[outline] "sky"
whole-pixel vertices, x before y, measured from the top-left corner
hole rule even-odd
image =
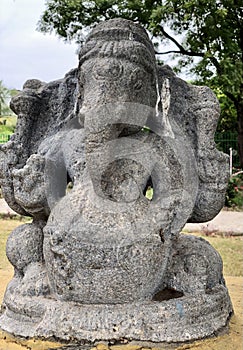
[[[0,79],[7,88],[15,88],[20,90],[26,80],[34,78],[47,82],[61,78],[71,69],[76,67],[78,63],[77,52],[78,48],[76,44],[67,44],[62,40],[53,34],[44,34],[36,31],[37,23],[45,8],[45,0],[0,0]]]
[[[47,82],[62,78],[67,72],[78,65],[78,55],[77,57],[78,47],[76,43],[68,44],[54,34],[44,34],[36,31],[37,23],[45,9],[45,0],[0,0],[0,79],[7,88],[21,90],[25,81],[29,79],[37,79]],[[173,66],[173,62],[168,57],[163,56],[164,62]],[[168,49],[173,48],[168,45]],[[164,47],[165,51],[167,51],[167,47]],[[180,77],[184,78],[183,73]]]

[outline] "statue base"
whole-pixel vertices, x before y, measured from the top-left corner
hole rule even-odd
[[[57,301],[50,298],[36,297],[25,297],[6,292],[5,297],[5,309],[0,319],[0,328],[16,336],[49,339],[53,338],[64,341],[87,341],[91,343],[100,340],[106,341],[126,339],[131,340],[169,343],[191,341],[213,335],[227,326],[229,319],[233,312],[231,303],[226,286],[218,285],[208,293],[203,293],[187,296],[177,297],[172,299],[159,301],[149,301],[127,304],[119,304],[113,305],[105,304],[101,305],[95,304],[89,305],[70,302]]]

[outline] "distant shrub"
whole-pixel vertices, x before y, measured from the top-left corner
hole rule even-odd
[[[225,206],[228,207],[240,209],[243,209],[243,175],[242,173],[235,176],[234,176],[230,178],[227,190],[225,202]]]

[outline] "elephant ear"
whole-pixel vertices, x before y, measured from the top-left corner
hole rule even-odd
[[[40,145],[45,139],[51,137],[61,130],[69,128],[74,124],[78,124],[77,119],[77,115],[79,108],[80,99],[78,95],[78,86],[77,69],[73,69],[62,79],[48,83],[44,83],[36,79],[26,81],[21,92],[11,100],[10,107],[18,115],[16,130],[8,143],[0,146],[0,183],[3,195],[8,204],[13,210],[22,215],[27,215],[26,211],[16,202],[14,194],[13,179],[13,171],[17,169],[22,169],[31,155],[37,153]]]
[[[161,89],[165,80],[169,81],[170,91],[170,105],[168,113],[168,119],[175,122],[182,131],[190,144],[194,152],[197,165],[198,179],[198,190],[194,207],[188,222],[203,222],[208,221],[215,217],[222,208],[225,200],[225,193],[227,188],[229,176],[229,156],[216,149],[216,145],[214,141],[214,137],[220,112],[219,102],[212,90],[204,86],[196,86],[189,84],[176,76],[169,66],[161,66],[158,68],[159,76],[159,88]]]

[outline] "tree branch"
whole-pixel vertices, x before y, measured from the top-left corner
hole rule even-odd
[[[166,32],[162,26],[159,26],[160,30],[164,36],[170,40],[178,47],[180,51],[171,51],[177,53],[182,53],[180,54],[191,56],[204,57],[204,53],[201,53],[193,51],[189,51],[184,48],[178,41]]]
[[[205,53],[201,53],[193,51],[189,51],[184,48],[177,40],[167,33],[162,26],[159,26],[160,29],[162,34],[168,39],[174,43],[179,49],[180,50],[172,50],[164,52],[155,52],[156,54],[163,55],[171,53],[183,54],[184,55],[190,56],[205,57]],[[215,67],[218,75],[221,75],[223,72],[222,68],[219,63],[217,59],[213,56],[209,56],[207,57]],[[227,91],[224,91],[224,94],[236,105],[238,101],[237,100],[235,96],[231,93]],[[210,52],[210,47],[207,47],[208,52]]]
[[[231,100],[235,105],[236,106],[238,102],[237,98],[231,93],[227,91],[223,91],[224,94],[230,99],[231,99]]]
[[[231,175],[231,179],[232,178],[236,176],[238,176],[238,175],[243,173],[243,171],[239,171]]]
[[[172,53],[176,53],[181,54],[181,51],[171,50],[172,51],[160,52],[156,52],[155,50],[155,54],[160,55],[168,54]]]

